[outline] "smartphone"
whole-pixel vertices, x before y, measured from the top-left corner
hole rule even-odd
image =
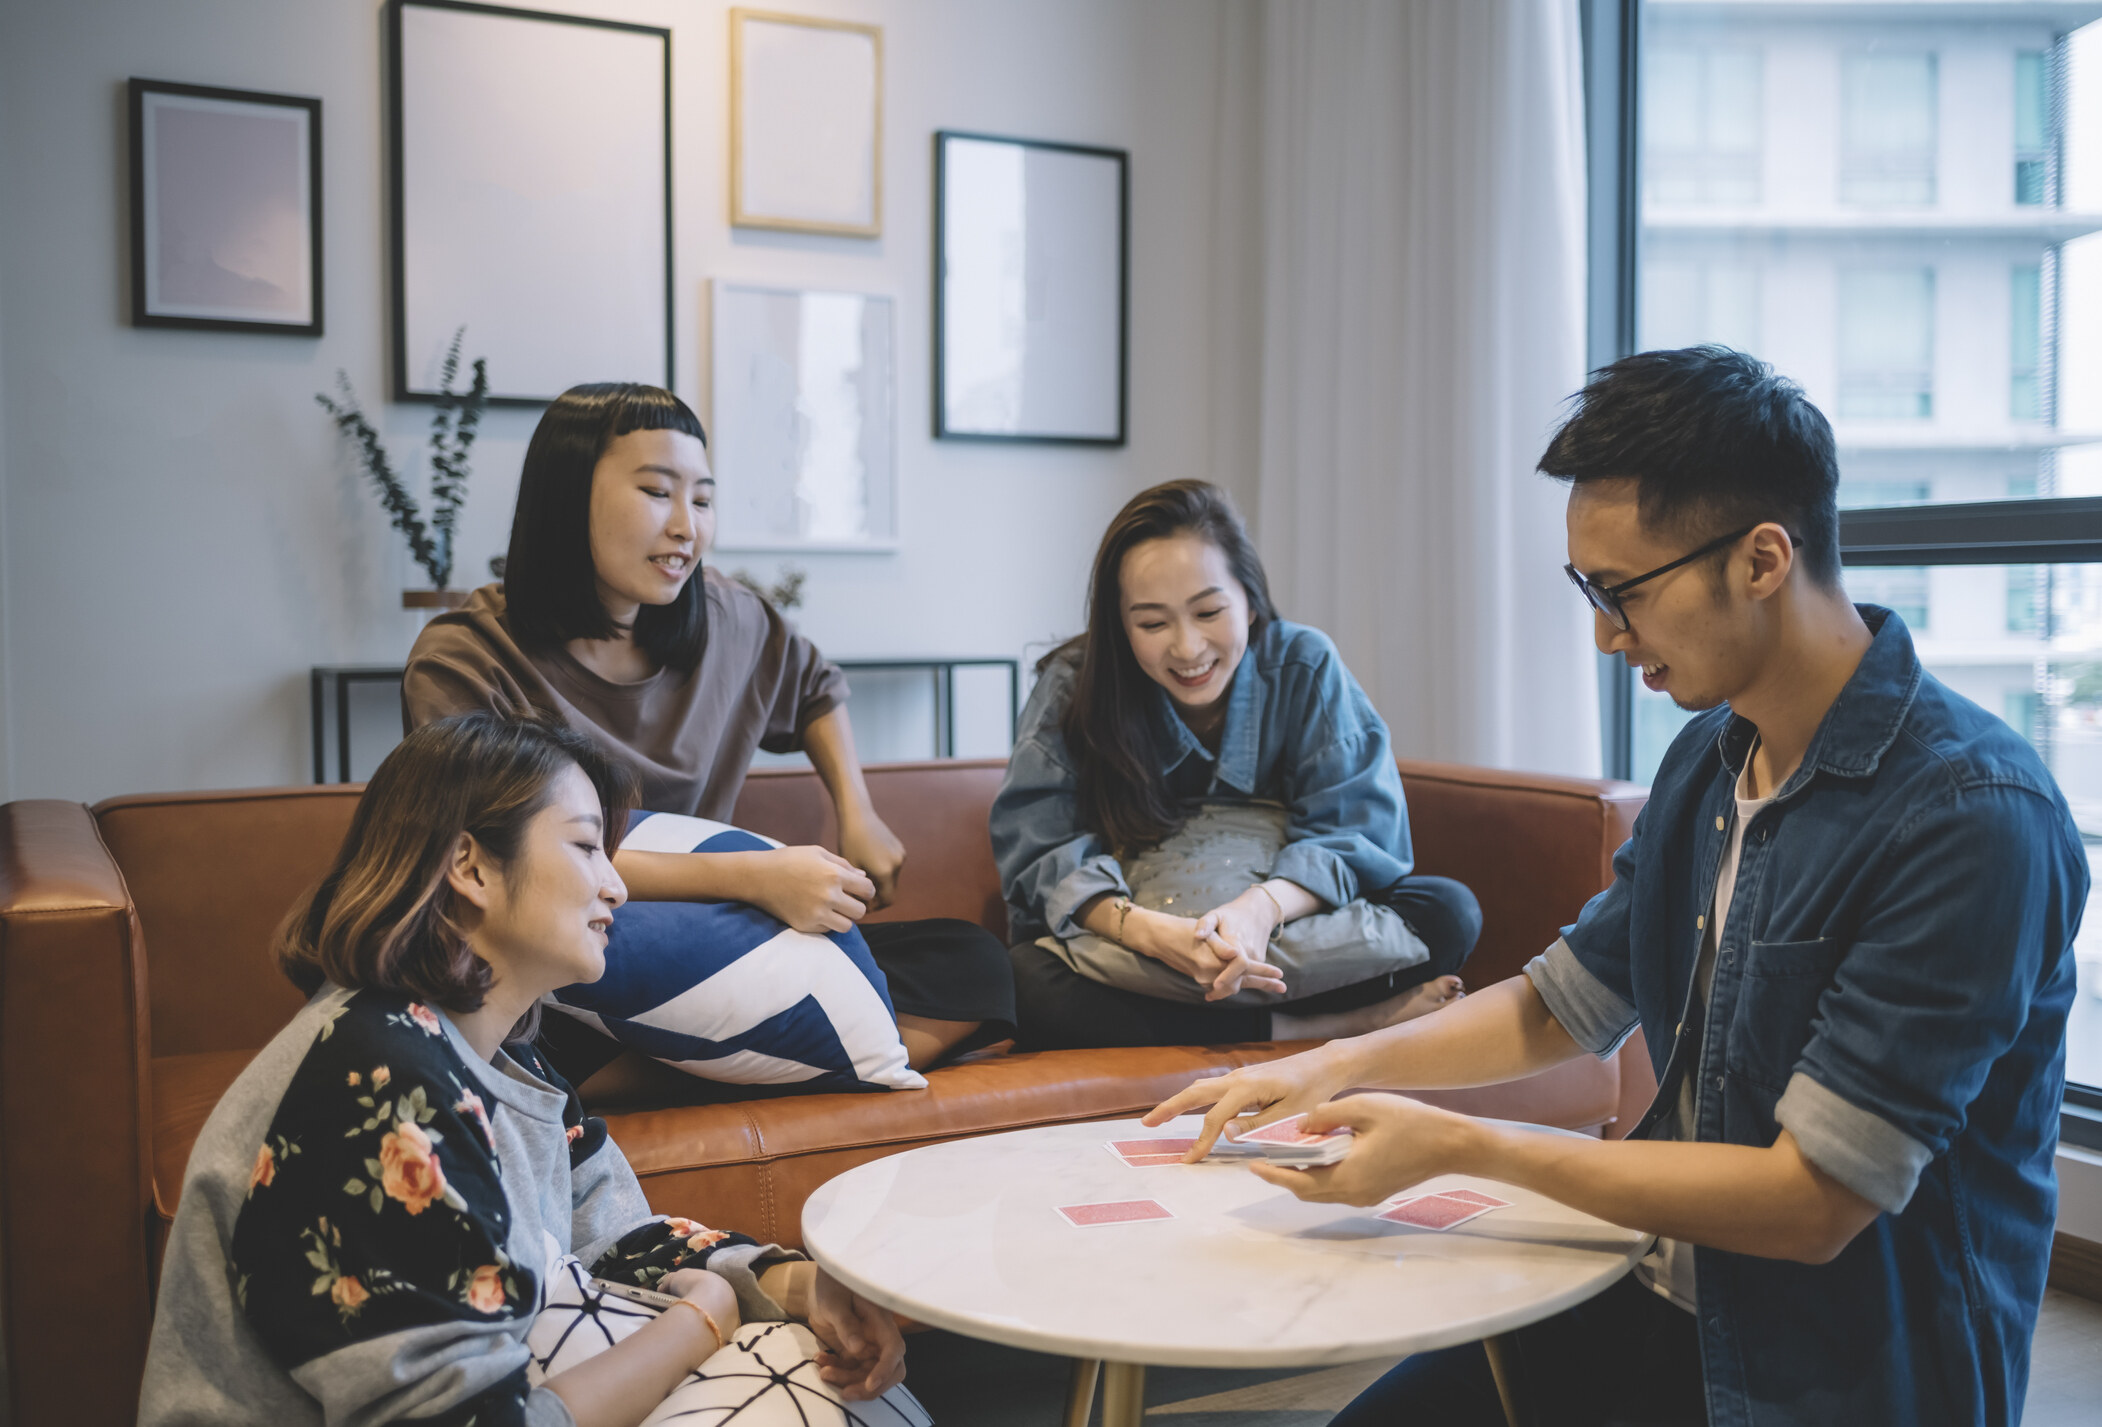
[[[661,1310],[667,1309],[679,1301],[676,1296],[595,1277],[591,1282],[594,1289],[604,1294]]]

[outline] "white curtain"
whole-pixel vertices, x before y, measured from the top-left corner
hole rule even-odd
[[[1565,488],[1533,471],[1563,402],[1584,376],[1584,159],[1577,0],[1267,0],[1255,12],[1261,315],[1255,530],[1283,613],[1328,631],[1390,725],[1402,755],[1595,776],[1600,766],[1595,661],[1585,606],[1563,577]]]

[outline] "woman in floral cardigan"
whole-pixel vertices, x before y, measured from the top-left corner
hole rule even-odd
[[[654,1217],[622,1152],[524,1041],[544,993],[602,975],[606,928],[626,892],[608,857],[609,834],[625,826],[630,778],[586,740],[555,725],[474,713],[414,732],[375,773],[332,870],[281,929],[277,957],[312,999],[252,1062],[219,1103],[194,1147],[165,1258],[140,1410],[141,1423],[262,1423],[635,1424],[663,1408],[714,1405],[702,1367],[743,1353],[766,1361],[741,1382],[797,1381],[821,1420],[842,1420],[831,1400],[880,1401],[845,1421],[924,1421],[901,1388],[903,1346],[890,1315],[853,1296],[794,1253],[683,1219]],[[592,1290],[591,1276],[655,1290],[679,1300],[658,1315]]]

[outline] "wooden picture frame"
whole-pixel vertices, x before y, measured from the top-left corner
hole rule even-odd
[[[933,435],[939,438],[1121,447],[1127,440],[1129,315],[1129,156],[1126,150],[940,130],[935,135],[935,182]]]
[[[877,237],[882,231],[882,31],[878,26],[734,7],[730,12],[730,222],[735,226],[852,237]]]
[[[133,78],[128,81],[130,155],[131,319],[133,326],[320,336],[324,310],[321,103],[318,99]]]
[[[451,0],[388,0],[394,399],[435,400],[439,363],[456,330],[466,328],[463,356],[487,358],[493,405],[539,406],[580,382],[618,380],[675,386],[671,32],[667,28]]]

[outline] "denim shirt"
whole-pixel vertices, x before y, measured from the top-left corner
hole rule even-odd
[[[1287,843],[1269,875],[1293,881],[1333,907],[1388,887],[1412,870],[1413,857],[1401,784],[1384,723],[1342,661],[1331,640],[1318,629],[1273,619],[1252,639],[1233,677],[1217,755],[1207,750],[1176,714],[1166,691],[1148,681],[1138,717],[1154,720],[1158,747],[1170,749],[1164,770],[1171,793],[1187,805],[1201,801],[1271,801],[1287,808]],[[991,809],[990,832],[1009,914],[1010,939],[1018,943],[1046,933],[1067,939],[1081,933],[1074,914],[1097,894],[1130,894],[1122,871],[1104,839],[1080,826],[1074,764],[1060,728],[1078,670],[1071,661],[1055,658],[1041,675],[1027,704],[1002,788]]]
[[[1557,1020],[1588,1050],[1607,1055],[1639,1024],[1662,1088],[1636,1135],[1670,1115],[1684,1076],[1695,1074],[1698,1141],[1768,1147],[1786,1127],[1811,1162],[1884,1211],[1828,1264],[1815,1266],[1700,1247],[1695,1252],[1700,1343],[1711,1423],[1974,1424],[2016,1421],[2025,1398],[2030,1341],[2044,1285],[2057,1202],[2053,1156],[2064,1077],[2064,1032],[2076,978],[2071,948],[2089,886],[2086,858],[2066,803],[2033,750],[2004,723],[1924,673],[1903,622],[1885,609],[1860,606],[1874,640],[1776,799],[1749,824],[1706,1008],[1690,992],[1741,771],[1757,730],[1724,707],[1695,718],[1669,748],[1631,838],[1614,857],[1615,880],[1527,971]]]

